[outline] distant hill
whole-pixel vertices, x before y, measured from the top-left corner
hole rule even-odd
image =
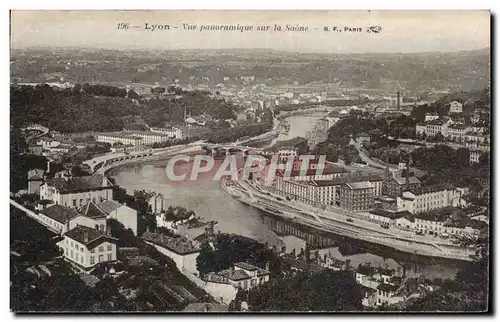
[[[121,51],[90,49],[59,49],[48,49],[12,50],[11,63],[11,77],[19,81],[28,82],[48,82],[47,78],[62,73],[68,81],[83,82],[93,79],[102,82],[135,82],[152,84],[156,82],[166,85],[176,78],[182,84],[191,84],[208,83],[213,86],[219,83],[224,83],[224,77],[230,77],[230,81],[238,83],[240,75],[255,75],[255,83],[274,85],[298,83],[307,84],[314,82],[325,83],[334,83],[344,87],[394,90],[397,86],[402,90],[426,91],[456,89],[482,89],[490,84],[490,53],[489,48],[478,50],[447,53],[431,52],[427,53],[343,54],[298,53],[261,49],[252,50],[242,49],[163,51]],[[85,62],[84,66],[79,65],[75,66],[75,62]],[[144,71],[144,65],[151,67]]]

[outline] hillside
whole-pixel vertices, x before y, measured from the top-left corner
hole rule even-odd
[[[78,92],[69,89],[63,90],[56,90],[47,85],[40,85],[35,87],[27,86],[11,86],[10,114],[11,125],[18,128],[26,124],[35,123],[63,132],[107,131],[122,130],[125,124],[136,123],[145,123],[151,126],[164,126],[165,122],[179,123],[184,121],[184,114],[185,110],[193,116],[204,114],[209,115],[216,119],[227,119],[235,117],[235,106],[221,99],[214,98],[207,94],[199,91],[187,92],[180,98],[170,99],[133,100],[127,97],[113,96],[98,96],[84,91]]]

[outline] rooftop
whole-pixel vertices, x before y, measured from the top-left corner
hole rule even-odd
[[[40,211],[40,213],[60,223],[64,224],[73,218],[79,216],[79,213],[75,210],[71,208],[65,207],[61,205],[56,204],[56,205],[51,206],[44,209]]]
[[[375,272],[375,268],[371,266],[367,265],[359,265],[357,269],[357,273],[367,276],[372,276]]]
[[[224,277],[228,279],[233,281],[237,281],[241,280],[250,279],[250,276],[243,270],[226,269],[226,270],[221,271],[217,274]]]
[[[65,236],[85,245],[89,249],[91,249],[105,241],[116,242],[117,239],[107,235],[103,232],[86,226],[79,225],[65,233]]]
[[[105,179],[103,174],[95,174],[90,176],[72,177],[67,179],[59,178],[53,178],[47,180],[47,184],[54,187],[61,193],[67,193],[92,190],[99,189],[107,186],[103,185]]]
[[[28,180],[43,180],[45,171],[40,169],[33,169],[28,171]]]
[[[362,189],[367,189],[375,187],[373,185],[373,184],[367,181],[363,181],[361,182],[352,182],[346,183],[346,186],[353,190]]]
[[[387,292],[395,292],[399,287],[400,286],[388,284],[382,283],[376,288],[378,289]]]
[[[87,217],[92,218],[98,218],[107,217],[108,213],[105,212],[98,207],[96,203],[95,203],[91,201],[79,208],[80,212]]]
[[[406,179],[408,178],[404,177],[400,176],[401,175],[397,175],[392,179],[396,181],[398,185],[405,185],[406,183]],[[419,179],[414,176],[410,176],[409,179],[409,183],[412,184],[420,184],[421,182]]]
[[[420,220],[433,221],[443,222],[445,221],[458,211],[458,208],[450,207],[443,207],[445,208],[441,208],[426,212],[415,214],[415,218],[422,219]]]
[[[192,243],[193,242],[183,237],[176,237],[172,238],[158,233],[145,232],[142,236],[142,239],[151,242],[168,249],[177,254],[182,255],[186,255],[199,252],[200,248]]]
[[[318,169],[308,169],[305,174],[307,176],[315,176],[317,170],[319,175],[326,175],[338,173],[345,173],[348,171],[347,170],[341,167],[335,166],[329,166],[328,168],[322,169],[316,170]],[[301,171],[300,169],[298,170],[292,170],[290,176],[293,177],[301,176]],[[284,174],[284,170],[279,170],[278,173]]]
[[[102,211],[107,214],[109,214],[113,211],[123,206],[125,206],[113,200],[103,200],[103,201],[97,204],[96,206]]]
[[[379,216],[380,216],[392,219],[396,219],[408,216],[409,214],[410,216],[410,212],[406,211],[394,212],[382,209],[375,209],[368,212],[370,213]]]
[[[432,185],[410,189],[409,191],[416,195],[420,195],[430,193],[446,190],[454,190],[455,188],[452,184],[448,183],[442,183],[438,184]]]

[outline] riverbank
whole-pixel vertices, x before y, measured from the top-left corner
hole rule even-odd
[[[240,181],[233,181],[234,186],[223,189],[241,202],[264,211],[271,212],[286,219],[318,229],[348,237],[386,246],[404,252],[417,255],[465,261],[473,261],[471,256],[475,254],[475,249],[459,247],[448,241],[422,236],[418,236],[410,232],[394,230],[390,232],[367,220],[345,212],[341,214],[330,211],[323,211],[302,205],[297,205],[292,202],[285,202],[256,190]]]

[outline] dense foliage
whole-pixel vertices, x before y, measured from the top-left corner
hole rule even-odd
[[[144,99],[136,100],[126,97],[126,90],[115,87],[100,85],[90,86],[86,91],[84,85],[81,91],[70,89],[58,90],[45,84],[34,87],[30,86],[11,86],[11,110],[11,125],[17,128],[30,123],[36,123],[57,131],[66,132],[104,131],[122,130],[131,120],[136,118],[150,126],[164,126],[165,122],[180,123],[184,122],[185,113],[195,116],[205,114],[222,120],[235,118],[235,111],[236,107],[222,99],[212,97],[204,92],[197,91],[187,92],[179,98],[156,97],[149,100]]]
[[[251,311],[358,311],[362,311],[362,296],[360,288],[353,277],[352,272],[343,271],[324,270],[320,272],[300,272],[293,276],[285,279],[275,279],[251,289],[247,294],[240,295],[244,300],[248,300],[248,306]]]
[[[286,264],[277,257],[275,253],[264,244],[259,243],[256,241],[242,236],[225,234],[218,234],[213,249],[208,245],[205,245],[197,258],[197,268],[201,275],[211,272],[217,272],[228,268],[238,262],[245,261],[263,268],[268,262],[272,277],[279,277],[283,275],[283,272],[287,270]]]
[[[469,187],[478,192],[483,187],[489,186],[490,180],[490,167],[487,155],[482,156],[479,163],[473,164],[469,164],[469,151],[466,147],[455,150],[445,145],[437,145],[431,148],[422,147],[415,150],[410,153],[412,159],[415,167],[423,170],[428,173],[423,179],[426,184],[433,184],[449,182],[459,187]]]

